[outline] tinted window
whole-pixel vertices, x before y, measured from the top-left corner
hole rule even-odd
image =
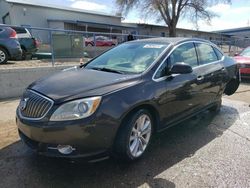
[[[199,60],[200,64],[205,64],[213,62],[218,60],[214,50],[213,51],[213,47],[207,44],[201,43],[196,43],[198,55],[199,56]]]
[[[216,48],[214,48],[214,50],[218,58],[218,60],[221,60],[224,55]]]
[[[166,75],[169,70],[171,66],[177,63],[183,62],[188,64],[194,67],[198,65],[197,57],[194,45],[193,43],[186,43],[176,48],[171,54],[168,58],[161,66],[158,70],[154,78],[157,79],[162,77]]]
[[[176,48],[169,57],[169,62],[170,60],[171,65],[175,65],[174,64],[183,62],[188,64],[193,67],[197,66],[198,64],[196,52],[195,48],[193,43],[186,43]]]
[[[166,76],[168,71],[169,71],[170,68],[169,57],[160,67],[155,75],[154,79],[155,78],[156,79]]]
[[[20,27],[13,27],[11,28],[15,30],[17,34],[22,34],[27,33],[25,29]]]

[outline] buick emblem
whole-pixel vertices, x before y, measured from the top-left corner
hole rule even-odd
[[[20,108],[23,112],[25,110],[27,105],[27,100],[28,102],[29,98],[24,98],[24,99],[20,101]]]

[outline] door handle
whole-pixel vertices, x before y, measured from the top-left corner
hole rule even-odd
[[[204,79],[204,76],[199,76],[198,75],[197,80],[200,81]]]
[[[225,71],[225,67],[224,67],[220,70]]]

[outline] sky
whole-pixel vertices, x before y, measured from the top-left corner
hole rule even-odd
[[[232,0],[232,4],[224,4],[220,3],[209,8],[210,11],[212,11],[218,15],[218,17],[213,18],[210,25],[209,25],[203,21],[199,21],[199,30],[206,31],[213,31],[233,28],[250,26],[250,0]],[[75,8],[87,10],[100,12],[104,12],[110,14],[115,14],[117,11],[115,4],[115,0],[52,0],[31,0],[34,1],[39,1],[43,3],[54,4],[58,4]],[[142,16],[138,10],[132,10],[129,14],[124,16],[124,22],[142,23],[155,24],[160,24],[164,25],[164,22],[156,23],[154,19],[150,18],[147,19]],[[196,29],[194,25],[188,19],[182,18],[179,22],[177,26],[179,28]]]

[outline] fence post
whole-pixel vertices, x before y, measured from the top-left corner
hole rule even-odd
[[[94,51],[94,55],[96,58],[96,37],[95,33],[93,33],[94,45],[94,49],[95,47]]]
[[[52,32],[50,29],[50,44],[51,50],[52,64],[53,68],[55,66],[55,62],[54,51],[53,40],[52,36],[53,38],[52,33]]]

